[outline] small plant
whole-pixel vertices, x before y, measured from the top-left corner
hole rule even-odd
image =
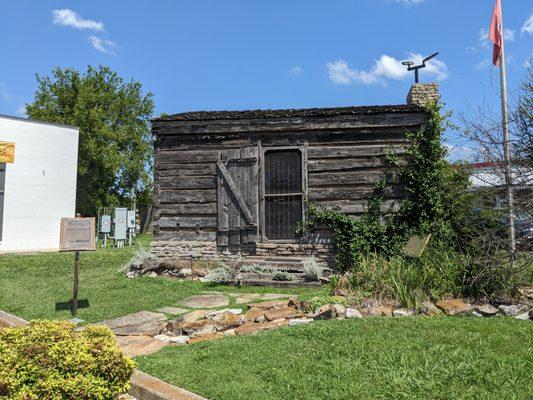
[[[284,271],[277,271],[272,274],[272,280],[277,281],[288,281],[292,280],[292,278],[290,274]]]
[[[320,280],[325,268],[324,269],[323,263],[321,263],[314,257],[309,257],[303,260],[304,274],[306,280],[311,281],[316,281]]]
[[[225,284],[234,281],[234,275],[231,269],[228,265],[221,261],[219,261],[217,266],[209,271],[205,277],[205,281],[210,283],[217,284]]]
[[[327,304],[338,304],[347,305],[347,299],[342,297],[334,296],[316,296],[309,299],[303,299],[308,305],[308,310],[313,311]]]
[[[64,321],[33,321],[27,326],[16,328],[6,328],[0,331],[0,398],[28,400],[51,399],[75,399],[82,400],[105,399],[115,399],[118,395],[126,392],[130,386],[130,378],[135,368],[135,363],[129,358],[123,356],[121,351],[116,345],[113,333],[107,327],[97,326],[88,326],[83,332],[74,332],[75,325]]]
[[[143,269],[143,267],[150,263],[157,261],[157,257],[148,250],[141,246],[137,249],[136,249],[132,257],[128,263],[127,263],[123,269],[123,272],[128,271],[139,271]]]
[[[245,265],[239,268],[240,272],[243,273],[255,273],[259,275],[269,275],[273,273],[274,272],[274,268],[272,266],[268,265],[253,264],[251,265]]]

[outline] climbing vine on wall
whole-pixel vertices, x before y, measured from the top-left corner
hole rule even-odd
[[[445,159],[446,151],[442,143],[442,136],[447,124],[447,115],[442,115],[440,103],[428,102],[426,108],[428,123],[425,128],[406,134],[411,143],[407,150],[408,163],[400,166],[393,155],[388,155],[384,158],[390,168],[383,174],[375,185],[365,213],[357,219],[343,213],[322,207],[312,202],[307,202],[308,220],[302,228],[302,232],[317,225],[326,225],[335,235],[337,269],[342,271],[348,269],[354,265],[359,254],[374,252],[388,256],[399,253],[409,235],[431,233],[436,241],[450,241],[453,235],[454,204],[458,201],[457,192],[465,192],[469,182],[464,174],[458,179],[459,171],[451,166]],[[387,183],[395,183],[404,187],[405,197],[401,203],[398,211],[394,213],[382,213]]]

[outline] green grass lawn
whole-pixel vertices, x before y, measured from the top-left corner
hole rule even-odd
[[[184,347],[167,347],[155,355],[138,358],[141,370],[214,400],[227,399],[492,399],[533,399],[533,323],[505,318],[480,319],[476,318],[433,317],[385,318],[316,322],[310,325],[285,328],[243,337],[231,337],[212,342],[206,342]]]
[[[82,253],[80,261],[79,299],[89,301],[89,308],[79,308],[78,317],[90,322],[94,322],[144,310],[154,310],[163,306],[177,306],[180,300],[188,296],[200,293],[205,290],[216,290],[230,292],[262,292],[321,293],[326,289],[305,290],[289,290],[266,288],[237,288],[221,286],[212,286],[198,282],[181,282],[173,279],[143,277],[132,279],[127,278],[121,270],[131,257],[135,249],[133,247],[99,249],[95,252]],[[73,280],[73,253],[42,253],[27,255],[0,255],[0,309],[13,313],[25,319],[69,319],[71,314],[68,310],[56,311],[56,303],[67,302],[71,299]],[[151,239],[151,234],[139,237],[137,246],[148,247]]]

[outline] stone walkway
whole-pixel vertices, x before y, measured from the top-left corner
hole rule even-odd
[[[221,307],[228,307],[232,300],[237,304],[248,304],[260,301],[266,301],[275,302],[281,299],[288,299],[291,295],[287,294],[269,293],[262,294],[256,293],[231,293],[225,294],[221,292],[203,292],[202,294],[189,297],[181,301],[178,307],[173,306],[161,307],[155,312],[143,311],[104,321],[97,324],[108,326],[115,334],[117,338],[117,343],[122,349],[125,354],[132,357],[152,354],[169,345],[181,345],[186,344],[187,340],[172,340],[182,338],[182,336],[160,334],[175,329],[174,325],[198,325],[197,330],[189,339],[199,341],[204,338],[200,338],[203,334],[218,335],[217,329],[224,325],[241,325],[234,323],[243,319],[242,315],[243,310],[239,308],[231,309]],[[171,316],[170,321],[167,316]]]

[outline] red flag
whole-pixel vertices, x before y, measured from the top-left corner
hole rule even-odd
[[[493,13],[489,30],[489,36],[490,40],[494,43],[493,50],[493,65],[499,65],[502,52],[503,42],[502,26],[501,11],[501,7],[500,0],[495,0],[495,3]]]

